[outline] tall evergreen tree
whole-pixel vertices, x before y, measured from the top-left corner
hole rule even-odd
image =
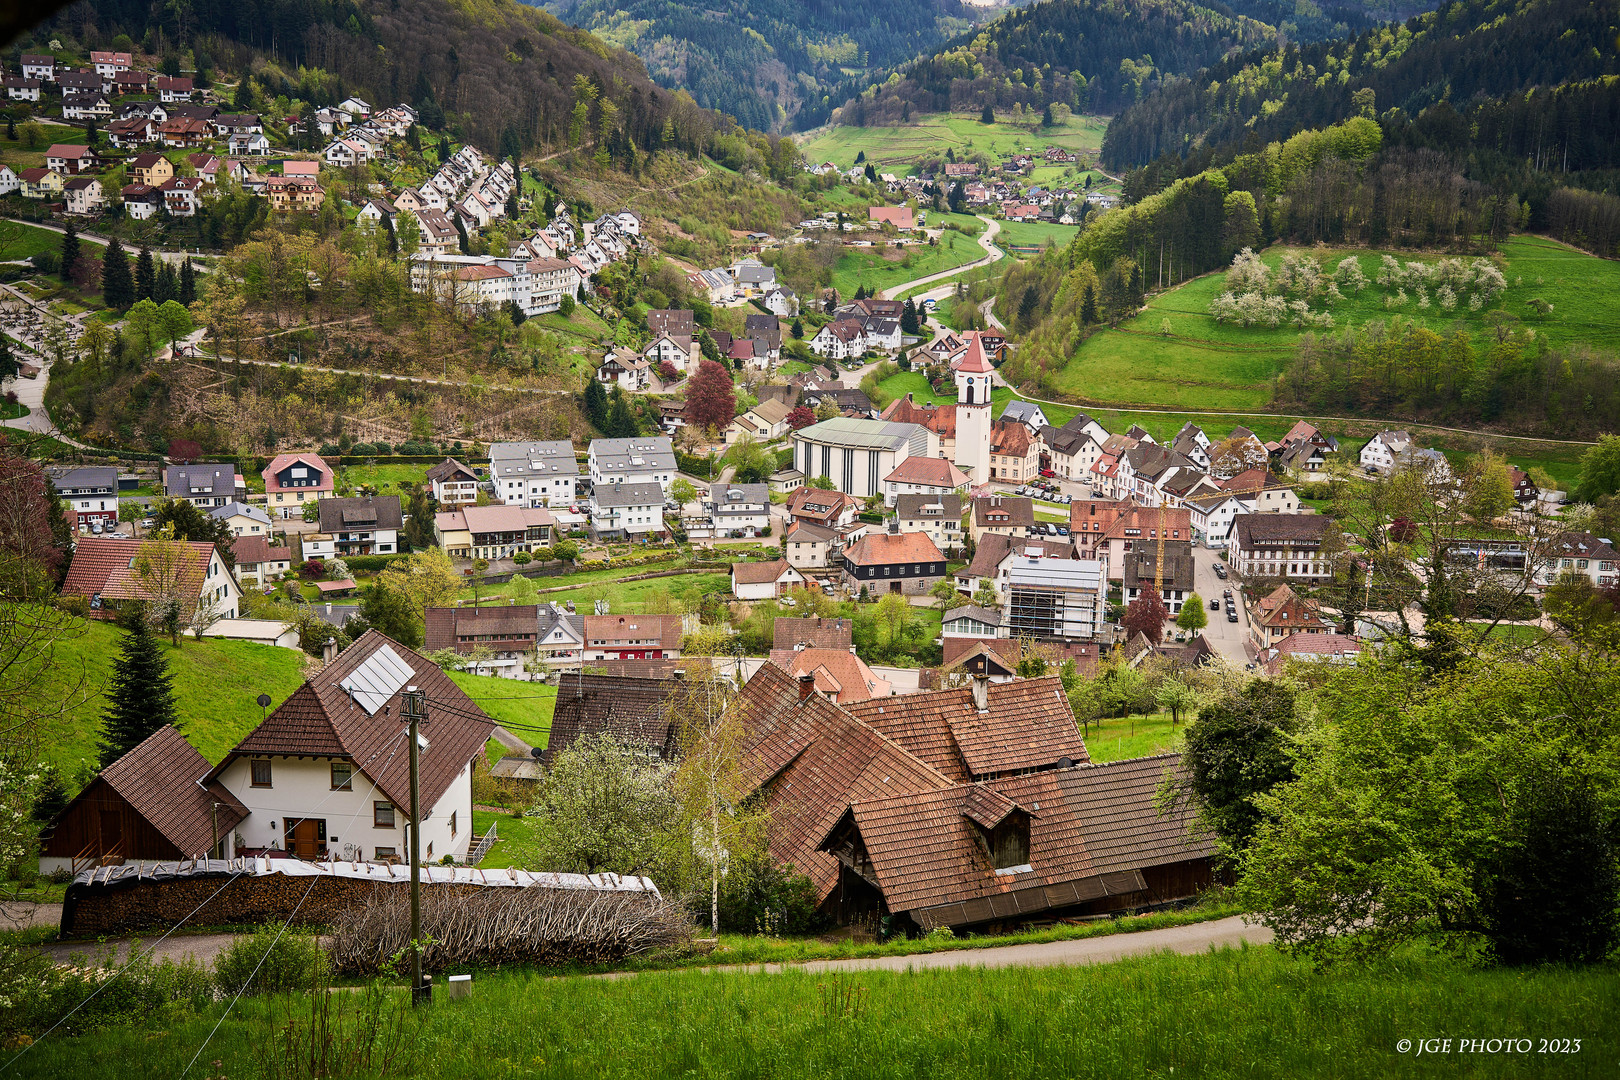
[[[451,155],[451,145],[447,136],[441,135],[438,148],[439,155],[441,164],[449,159]]]
[[[1088,281],[1084,288],[1081,307],[1081,321],[1083,325],[1090,325],[1098,322],[1098,313],[1095,292],[1092,286]]]
[[[608,420],[608,409],[607,394],[599,380],[592,378],[588,383],[584,393],[584,407],[587,418],[594,428],[600,431],[606,431]]]
[[[106,247],[102,263],[102,288],[104,301],[110,308],[122,311],[134,304],[134,286],[128,261],[123,248],[117,238],[112,238]]]
[[[103,716],[101,764],[106,767],[165,725],[176,722],[177,714],[171,677],[165,657],[142,611],[134,608],[124,620],[125,633],[107,690],[108,707]]]
[[[61,244],[59,261],[60,269],[60,274],[64,281],[70,280],[80,257],[80,243],[74,222],[70,218],[66,224]]]
[[[994,124],[995,120],[994,111],[992,105],[987,103],[984,107],[981,113],[980,122],[986,124]]]
[[[382,220],[387,239],[386,244],[390,258],[396,258],[399,252],[399,240],[397,230],[391,217],[384,215]]]
[[[189,256],[182,264],[179,275],[178,299],[180,303],[189,307],[197,298],[196,292],[195,273],[191,260]]]
[[[456,228],[458,236],[458,244],[460,253],[464,255],[469,254],[469,238],[465,226],[459,213],[453,213],[451,216]]]
[[[609,438],[631,438],[638,434],[638,427],[630,410],[627,397],[617,385],[614,391],[607,427]]]
[[[14,379],[20,374],[20,364],[11,352],[9,346],[9,339],[0,334],[0,381]]]
[[[134,280],[134,293],[136,301],[153,298],[156,281],[153,258],[149,248],[143,244],[137,255]]]
[[[904,303],[900,320],[900,329],[903,334],[915,334],[919,332],[919,328],[916,303],[909,297]]]
[[[302,128],[302,138],[305,150],[313,150],[319,146],[322,136],[315,111],[312,107],[304,114]]]
[[[179,292],[178,280],[173,264],[167,261],[161,261],[156,267],[152,298],[154,302],[160,305],[168,301],[177,299]]]
[[[17,141],[17,136],[14,116],[8,114],[7,118],[6,137],[9,141]]]

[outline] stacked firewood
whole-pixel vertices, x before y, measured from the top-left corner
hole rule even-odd
[[[650,950],[677,946],[692,940],[692,922],[686,910],[654,893],[554,889],[531,887],[447,891],[424,890],[422,905],[423,969],[436,972],[458,965],[493,966],[508,963],[551,965],[613,963]],[[373,975],[405,951],[411,939],[410,901],[407,889],[377,889],[361,903],[339,914],[333,921],[329,950],[335,972],[347,975]]]

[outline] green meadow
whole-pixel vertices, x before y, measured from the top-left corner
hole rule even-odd
[[[1108,118],[1086,116],[1072,117],[1049,128],[1040,128],[1038,115],[1021,124],[1011,123],[1005,113],[994,126],[981,123],[977,114],[930,114],[903,125],[884,127],[830,127],[800,145],[807,162],[829,161],[848,169],[862,151],[879,172],[909,173],[921,159],[941,156],[951,148],[959,158],[982,152],[995,159],[1021,152],[1039,153],[1050,145],[1076,151],[1099,149]],[[1074,182],[1083,183],[1083,173]],[[1063,173],[1055,170],[1052,180]]]
[[[1211,301],[1225,289],[1224,273],[1212,273],[1152,297],[1138,316],[1092,334],[1055,378],[1062,393],[1099,404],[1153,404],[1173,408],[1264,409],[1270,402],[1276,376],[1282,371],[1304,331],[1290,327],[1269,328],[1216,322],[1208,313]],[[1382,252],[1272,248],[1264,253],[1266,263],[1275,266],[1288,251],[1315,255],[1329,273],[1345,256],[1355,254],[1370,282],[1366,288],[1330,308],[1338,330],[1396,316],[1443,334],[1459,324],[1482,336],[1486,328],[1484,316],[1492,310],[1506,310],[1557,346],[1581,342],[1608,349],[1620,349],[1620,318],[1614,314],[1613,299],[1620,287],[1620,263],[1599,259],[1538,237],[1518,236],[1503,244],[1503,265],[1509,287],[1483,311],[1419,309],[1414,297],[1403,308],[1386,308],[1384,301],[1391,291],[1373,283]],[[1526,303],[1541,298],[1554,305],[1548,316],[1538,316]],[[1391,252],[1400,260],[1434,261],[1438,256]]]
[[[887,245],[883,248],[846,248],[833,270],[832,285],[843,296],[852,296],[859,286],[880,292],[911,280],[959,267],[983,257],[985,252],[976,239],[953,230],[944,230],[936,244],[907,245],[903,247]]]
[[[977,1080],[982,1077],[1043,1078],[1187,1077],[1340,1080],[1517,1076],[1609,1077],[1620,1048],[1620,982],[1613,968],[1478,969],[1459,960],[1417,953],[1371,967],[1319,969],[1261,945],[1188,956],[1161,954],[1081,967],[962,968],[848,972],[795,968],[772,975],[733,970],[652,971],[615,979],[557,977],[523,968],[475,973],[470,997],[412,1012],[397,993],[375,1024],[385,1041],[397,1034],[403,1051],[388,1070],[342,1060],[353,1028],[368,1021],[354,1005],[335,1010],[325,1045],[344,1077],[431,1076],[445,1080],[598,1077],[608,1062],[631,1062],[647,1076]],[[191,1013],[163,1011],[70,1038],[56,1033],[21,1058],[14,1075],[51,1080],[82,1080],[116,1060],[127,1078],[179,1076],[218,1023],[203,1058],[215,1066],[200,1076],[270,1076],[267,1042],[310,1023],[308,998],[244,998],[221,1024],[222,1002]],[[1524,1039],[1513,1052],[1418,1051],[1417,1039]]]

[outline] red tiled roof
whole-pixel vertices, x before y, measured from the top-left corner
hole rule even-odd
[[[969,483],[968,477],[951,462],[944,458],[928,457],[914,455],[906,458],[884,478],[883,483],[905,483],[954,489],[965,486]]]
[[[1105,539],[1126,538],[1126,530],[1139,530],[1142,538],[1158,538],[1162,519],[1165,538],[1169,540],[1191,540],[1191,510],[1185,507],[1175,508],[1148,508],[1132,505],[1104,529],[1102,535]]]
[[[792,649],[799,645],[821,649],[843,649],[847,651],[852,645],[852,620],[848,618],[812,618],[776,617],[773,627],[773,649]]]
[[[831,696],[840,706],[877,699],[888,700],[892,690],[891,683],[875,674],[866,663],[848,649],[772,649],[769,659],[795,677],[808,673],[816,676],[816,689]]]
[[[881,533],[869,534],[846,550],[846,560],[857,566],[944,562],[944,556],[933,541],[925,532],[898,534]]]
[[[144,592],[134,568],[146,541],[90,536],[77,540],[70,567],[61,588],[62,594],[118,600],[140,598]],[[177,541],[188,562],[182,572],[194,578],[199,594],[205,582],[208,564],[215,546],[207,542]]]
[[[333,489],[333,471],[321,457],[313,452],[278,454],[261,472],[267,493],[274,493],[280,491],[304,491],[317,492]],[[294,464],[304,464],[321,472],[323,478],[320,484],[313,487],[297,488],[282,488],[277,478],[281,471]]]
[[[589,615],[584,617],[586,644],[593,647],[618,641],[633,640],[650,641],[665,649],[678,648],[682,631],[682,620],[680,615],[610,615]]]
[[[557,699],[548,741],[541,763],[549,765],[555,756],[580,738],[606,733],[621,740],[647,748],[662,756],[674,753],[677,732],[667,699],[680,690],[683,684],[669,677],[639,678],[614,675],[567,673],[559,677]]]
[[[914,423],[927,427],[944,439],[954,439],[956,435],[956,406],[952,404],[926,406],[915,404],[910,394],[891,402],[881,415],[882,419],[893,422]]]
[[[238,567],[281,561],[291,562],[291,549],[285,546],[271,546],[267,537],[261,536],[237,536],[231,544],[234,561]]]
[[[736,563],[731,566],[733,582],[740,584],[759,584],[775,582],[789,569],[786,559],[780,558],[770,562]]]
[[[1280,654],[1287,655],[1315,654],[1320,655],[1358,655],[1362,648],[1362,643],[1354,637],[1335,633],[1307,633],[1293,633],[1273,646]]]

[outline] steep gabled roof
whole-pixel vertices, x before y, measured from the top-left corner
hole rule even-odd
[[[801,645],[811,648],[848,650],[852,645],[852,620],[848,618],[812,618],[776,617],[773,626],[773,650],[793,649]]]
[[[427,720],[421,731],[428,745],[420,754],[420,789],[423,806],[434,806],[471,759],[481,753],[495,725],[471,699],[433,662],[372,629],[306,682],[240,742],[209,776],[214,779],[237,757],[271,755],[346,757],[396,805],[409,807],[409,755],[402,712],[404,690],[412,684],[425,693]],[[377,672],[393,674],[379,682]]]
[[[846,550],[845,557],[850,563],[857,566],[944,562],[944,556],[927,533],[913,532],[900,534],[878,533],[869,534]]]
[[[680,682],[669,677],[645,678],[598,674],[568,673],[560,676],[557,699],[547,746],[540,761],[549,766],[556,756],[581,738],[607,733],[625,742],[643,747],[664,757],[675,751],[674,721],[665,702],[682,687]]]

